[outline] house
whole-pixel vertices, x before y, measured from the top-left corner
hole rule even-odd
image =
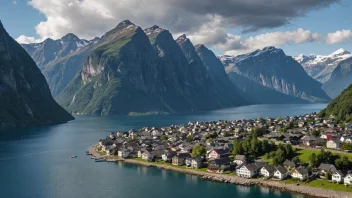
[[[292,161],[286,159],[283,165],[288,168],[291,169],[295,168],[297,165]]]
[[[274,169],[276,169],[274,173],[274,176],[272,176],[276,179],[282,180],[286,178],[288,176],[289,172],[282,166],[279,166]]]
[[[208,158],[211,159],[216,159],[225,158],[229,156],[229,154],[227,150],[223,149],[214,149],[210,151],[208,155]]]
[[[258,167],[253,163],[249,164],[245,164],[243,165],[238,169],[236,171],[237,175],[241,177],[250,178],[251,178],[256,175],[258,174]]]
[[[342,183],[344,175],[340,170],[336,171],[332,176],[332,181],[338,183]]]
[[[234,163],[238,166],[239,166],[247,162],[247,159],[245,155],[236,155],[234,161]]]
[[[326,146],[327,148],[334,149],[339,149],[340,148],[340,144],[339,140],[334,139],[330,139],[332,140],[327,141]]]
[[[313,136],[305,136],[300,140],[302,140],[302,144],[305,146],[313,146],[315,144],[316,138]]]
[[[196,168],[196,169],[204,167],[203,166],[203,159],[200,157],[196,157],[192,159],[191,164],[191,168]]]
[[[216,172],[221,173],[226,170],[230,169],[231,161],[228,157],[225,158],[215,159],[209,162],[208,167],[208,171],[211,172]]]
[[[307,179],[308,179],[308,170],[306,170],[306,169],[302,167],[297,167],[299,168],[294,168],[291,174],[291,177],[295,179],[299,179],[299,180],[303,181]]]
[[[180,165],[185,165],[185,161],[187,157],[188,159],[190,156],[190,154],[188,153],[178,153],[180,154],[176,155],[172,158],[172,164],[175,165],[182,166]]]
[[[173,157],[175,156],[175,153],[171,152],[167,152],[169,153],[164,153],[162,156],[162,160],[166,162],[171,162]]]
[[[262,167],[259,172],[259,176],[260,174],[261,176],[269,178],[273,176],[275,171],[275,168],[274,167],[270,165],[265,165],[267,166]]]
[[[127,158],[130,154],[130,151],[127,149],[123,149],[118,151],[118,156],[123,158]]]
[[[325,173],[330,172],[335,173],[337,170],[335,166],[331,164],[327,164],[321,163],[319,167],[318,166],[318,170],[319,170],[321,175],[325,175]]]
[[[142,155],[142,159],[149,161],[152,161],[154,157],[152,154],[151,152],[150,154],[150,152],[146,150],[147,151],[144,151]]]
[[[187,157],[185,160],[185,163],[187,167],[191,167],[192,158],[191,157]]]
[[[346,184],[351,185],[352,183],[352,174],[350,173],[348,174],[344,177],[344,184]]]

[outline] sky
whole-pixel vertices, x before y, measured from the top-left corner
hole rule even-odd
[[[281,47],[288,55],[313,54],[327,55],[340,48],[352,51],[352,0],[346,0],[202,0],[66,0],[1,0],[0,19],[10,35],[20,43],[27,43],[40,42],[47,38],[59,39],[68,33],[73,33],[81,38],[90,39],[102,35],[122,21],[128,19],[143,28],[147,28],[155,24],[172,32],[175,38],[182,34],[186,34],[194,44],[204,44],[212,49],[217,54],[239,55],[269,46]]]

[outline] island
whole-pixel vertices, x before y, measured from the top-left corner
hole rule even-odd
[[[348,123],[341,123],[332,116],[325,119],[314,113],[293,117],[265,118],[235,120],[231,121],[223,120],[208,122],[189,122],[183,125],[173,125],[166,127],[145,127],[138,130],[120,131],[112,133],[89,150],[88,154],[93,155],[97,162],[104,161],[121,161],[146,166],[153,166],[164,169],[196,175],[203,179],[240,185],[257,185],[306,194],[317,197],[352,197],[352,155],[348,152],[352,151],[352,125]]]

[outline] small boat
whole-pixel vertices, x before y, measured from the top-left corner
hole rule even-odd
[[[73,156],[70,157],[72,158],[77,158],[77,156],[75,155]]]
[[[91,157],[91,159],[97,159],[95,157]]]
[[[105,162],[107,160],[105,159],[95,159],[95,162]]]

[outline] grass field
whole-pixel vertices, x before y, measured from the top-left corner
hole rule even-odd
[[[317,150],[313,150],[301,149],[296,149],[296,153],[298,157],[302,160],[306,162],[309,162],[309,156],[314,153],[318,154],[321,151]],[[349,160],[352,160],[352,154],[336,153],[338,152],[331,151],[333,154],[338,155],[342,157],[343,156],[345,156],[349,158]]]
[[[352,187],[346,187],[346,186],[342,184],[338,184],[330,183],[329,181],[325,180],[314,180],[307,183],[306,183],[291,179],[281,181],[287,184],[298,184],[313,187],[327,189],[331,190],[348,192],[352,192]]]

